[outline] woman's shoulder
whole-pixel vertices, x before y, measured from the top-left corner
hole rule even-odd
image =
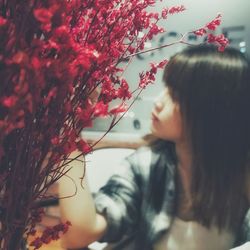
[[[137,149],[131,154],[127,157],[125,159],[126,162],[131,166],[136,169],[136,171],[149,173],[149,170],[153,168],[158,165],[159,165],[160,162],[166,164],[164,163],[168,163],[173,160],[174,156],[173,155],[173,149],[171,145],[167,143],[163,144],[165,145],[158,146],[160,145],[155,146],[150,145],[142,146]]]
[[[142,146],[137,149],[131,154],[125,158],[125,161],[129,163],[131,165],[137,168],[148,168],[150,165],[152,157],[152,154],[154,154],[151,147],[147,146]]]
[[[148,145],[145,145],[140,147],[136,149],[135,150],[135,151],[126,158],[135,162],[151,162],[152,156],[159,155],[163,153],[163,152],[155,150],[154,148]]]
[[[139,156],[150,155],[168,155],[174,157],[175,157],[175,147],[173,142],[162,140],[159,139],[159,140],[154,141],[139,147],[135,151],[132,155]]]

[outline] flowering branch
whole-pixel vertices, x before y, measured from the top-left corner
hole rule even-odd
[[[0,0],[0,77],[1,81],[0,90],[0,213],[0,248],[6,250],[19,250],[23,238],[30,234],[35,234],[35,223],[40,220],[40,216],[37,212],[37,205],[50,197],[45,194],[48,188],[60,178],[67,173],[66,166],[72,159],[68,159],[71,152],[78,150],[83,154],[90,152],[92,147],[80,136],[81,130],[92,125],[92,121],[97,117],[109,115],[114,117],[108,132],[121,118],[117,118],[117,114],[125,110],[122,105],[116,108],[110,108],[110,103],[114,100],[120,99],[122,104],[132,97],[127,81],[123,77],[123,73],[126,68],[119,68],[120,63],[126,61],[129,57],[129,64],[134,56],[144,49],[144,43],[165,30],[158,26],[159,19],[166,19],[170,15],[184,11],[184,6],[176,6],[164,9],[161,14],[146,12],[147,8],[156,2],[152,0],[54,0],[34,1]],[[139,93],[149,84],[154,81],[154,77],[158,69],[163,67],[165,62],[157,64],[152,64],[149,71],[140,73]],[[41,238],[37,237],[32,246],[36,249],[53,239],[57,239],[57,234],[49,238],[49,228]],[[222,37],[210,35],[209,41],[223,44],[227,41]],[[52,229],[65,232],[70,224],[64,224]],[[92,96],[98,88],[99,97],[94,102]],[[208,29],[217,25],[218,21],[206,27]],[[140,32],[145,32],[144,38],[139,36]]]
[[[214,19],[207,24],[203,27],[197,30],[183,34],[181,34],[181,38],[174,42],[166,44],[152,48],[142,51],[130,54],[126,57],[129,58],[138,55],[151,52],[157,50],[168,47],[177,44],[195,45],[185,41],[185,37],[186,38],[188,34],[192,33],[196,35],[197,36],[203,36],[207,34],[209,30],[212,31],[216,30],[216,28],[220,25],[221,21],[221,14],[218,14],[215,19]],[[225,47],[227,46],[229,42],[227,38],[222,34],[216,36],[210,33],[209,33],[207,37],[207,42],[210,43],[215,43],[220,46],[218,47],[219,51],[224,51]]]

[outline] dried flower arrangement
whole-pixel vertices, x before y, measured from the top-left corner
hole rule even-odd
[[[77,149],[85,154],[91,151],[91,147],[80,135],[81,130],[91,125],[93,120],[97,117],[109,115],[114,117],[110,129],[119,121],[117,114],[126,111],[125,102],[134,94],[139,92],[152,82],[158,69],[163,68],[167,61],[152,64],[149,71],[140,73],[140,80],[137,90],[132,92],[123,76],[127,64],[131,62],[136,54],[143,53],[145,42],[165,30],[156,24],[162,19],[166,19],[170,15],[184,11],[184,6],[176,6],[163,9],[161,13],[148,12],[147,8],[155,4],[155,0],[46,0],[42,1],[28,0],[0,0],[0,139],[0,248],[6,250],[20,250],[22,239],[36,233],[35,226],[41,217],[40,202],[48,198],[45,191],[65,173],[65,167],[70,160],[69,154]],[[41,245],[57,239],[60,232],[65,232],[71,223],[65,223],[45,230],[42,236],[35,239],[30,245],[37,250]],[[220,15],[204,27],[193,32],[198,36],[207,35],[207,30],[214,30],[220,23]],[[229,41],[222,35],[216,36],[208,33],[208,42],[218,43],[221,51]],[[116,99],[121,99],[121,104],[117,107],[110,107],[110,103]],[[95,103],[92,98],[98,88],[99,96]],[[177,42],[185,43],[185,35]],[[144,36],[138,36],[143,30]]]

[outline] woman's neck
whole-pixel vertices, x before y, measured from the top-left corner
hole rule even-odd
[[[177,206],[176,211],[178,216],[184,220],[191,220],[193,215],[192,216],[192,211],[191,207],[192,207],[191,185],[192,170],[191,167],[191,153],[189,147],[187,147],[187,144],[183,143],[176,143],[175,146],[177,158],[177,188],[178,192],[177,197]]]
[[[181,182],[182,188],[184,192],[185,193],[190,195],[191,187],[191,183],[192,171],[191,167],[192,163],[192,159],[191,154],[190,147],[187,146],[187,143],[176,143],[175,148],[176,148],[177,162],[177,167],[178,177]]]
[[[188,143],[180,142],[175,144],[175,148],[178,161],[178,170],[191,173],[191,165],[192,159],[190,147],[186,144]]]

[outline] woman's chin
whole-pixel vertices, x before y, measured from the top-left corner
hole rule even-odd
[[[157,131],[153,125],[152,123],[150,127],[151,134],[157,137],[159,137],[158,133],[157,132]]]

